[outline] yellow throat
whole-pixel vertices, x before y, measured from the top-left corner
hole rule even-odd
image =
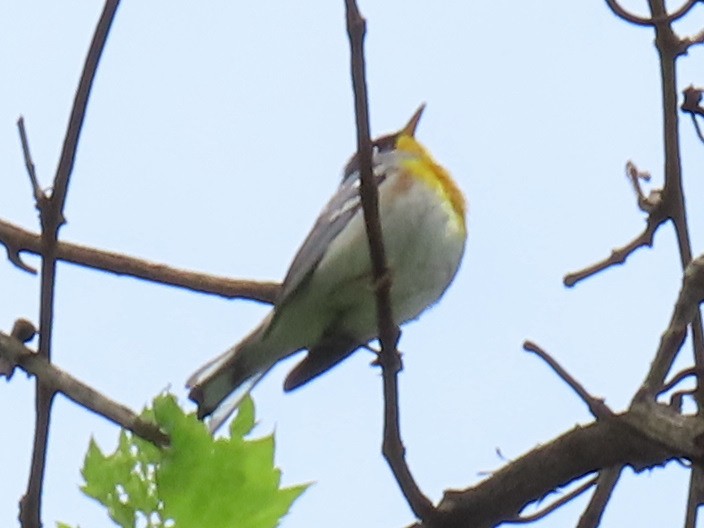
[[[396,147],[400,152],[410,154],[409,158],[402,161],[402,165],[417,177],[421,178],[425,183],[436,191],[451,212],[454,219],[464,233],[466,230],[466,203],[463,195],[448,172],[434,160],[428,151],[410,134],[404,130],[397,136]]]

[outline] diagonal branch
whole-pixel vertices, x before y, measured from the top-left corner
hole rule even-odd
[[[546,517],[550,514],[573,500],[587,491],[597,483],[598,477],[593,477],[570,492],[543,509],[530,515],[520,516],[518,518],[506,521],[507,524],[523,524],[532,523]]]
[[[649,213],[644,231],[630,242],[622,247],[614,249],[608,257],[594,264],[576,272],[567,274],[563,279],[563,284],[568,287],[573,287],[579,282],[613,266],[624,264],[627,258],[638,249],[642,247],[652,247],[654,236],[658,228],[669,219],[662,201],[661,201]]]
[[[623,470],[623,465],[619,465],[614,467],[604,469],[599,474],[595,491],[587,507],[580,518],[576,528],[596,528],[600,525],[603,514]]]
[[[41,188],[37,177],[34,163],[31,156],[24,121],[24,119],[21,115],[17,122],[17,126],[19,131],[21,144],[26,168],[32,188],[35,201],[38,204],[47,198],[46,197]]]
[[[58,241],[56,252],[57,259],[86,267],[154,282],[178,287],[198,292],[216,295],[226,298],[241,298],[267,303],[273,303],[279,292],[280,284],[275,282],[234,279],[176,268],[163,264],[140,259],[119,253],[106,251],[75,244]],[[0,219],[0,243],[5,245],[11,261],[25,271],[36,272],[20,260],[20,252],[25,251],[36,254],[41,254],[41,236],[6,222]]]
[[[551,441],[539,446],[495,472],[482,482],[466,489],[446,491],[438,506],[437,517],[433,523],[417,523],[413,528],[435,528],[490,528],[516,518],[526,505],[544,498],[547,491],[563,487],[593,472],[620,465],[630,465],[637,471],[660,465],[679,458],[700,459],[704,456],[704,450],[697,446],[697,439],[704,430],[704,426],[698,417],[681,415],[664,406],[651,416],[629,412],[616,415],[611,419],[598,421],[585,426],[578,426]]]
[[[119,0],[107,0],[95,30],[75,96],[59,162],[54,180],[51,199],[52,203],[52,214],[63,222],[63,213],[70,179],[73,169],[81,131],[85,118],[86,109],[100,59],[102,55],[112,23],[119,5]]]
[[[658,349],[649,371],[634,401],[647,400],[654,400],[666,385],[665,380],[668,373],[671,369],[675,358],[683,343],[686,336],[687,326],[699,315],[699,306],[704,300],[704,255],[692,261],[685,271],[682,286],[668,326],[662,335]]]
[[[553,370],[585,403],[589,409],[591,414],[598,420],[605,420],[613,417],[614,413],[604,402],[604,401],[593,396],[585,389],[583,385],[564,369],[560,364],[538,345],[530,341],[525,341],[523,345],[524,350],[536,354],[548,364]]]
[[[12,365],[18,365],[28,373],[34,376],[46,387],[63,394],[71,400],[80,405],[147,440],[158,446],[166,446],[169,442],[168,437],[157,427],[153,424],[145,421],[128,408],[109,399],[99,392],[56,367],[45,359],[24,346],[19,340],[0,332],[0,359]]]

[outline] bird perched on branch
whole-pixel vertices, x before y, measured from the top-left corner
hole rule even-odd
[[[355,154],[346,166],[342,183],[322,212],[291,264],[273,309],[247,337],[193,374],[188,381],[189,396],[198,406],[198,417],[203,418],[217,411],[210,424],[214,430],[229,416],[244,395],[279,361],[301,350],[307,350],[307,354],[288,375],[283,386],[286,391],[295,389],[331,368],[378,335],[375,294],[369,247],[359,192],[360,182],[359,160]],[[413,319],[441,297],[455,276],[464,251],[466,236],[466,205],[463,195],[447,171],[435,162],[429,153],[413,136],[425,106],[421,106],[401,131],[377,139],[373,142],[372,169],[378,188],[380,221],[391,283],[390,296],[394,320],[398,325]]]

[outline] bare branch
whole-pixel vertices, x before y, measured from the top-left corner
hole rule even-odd
[[[365,72],[364,41],[366,30],[366,21],[361,15],[355,0],[346,0],[346,20],[351,52],[351,69],[357,127],[357,147],[360,171],[360,192],[370,253],[376,297],[377,319],[381,349],[377,361],[381,365],[384,390],[384,437],[382,451],[407,501],[417,518],[427,520],[434,515],[435,510],[431,502],[422,492],[415,481],[405,460],[405,450],[400,435],[397,375],[401,368],[401,360],[397,347],[400,331],[393,318],[390,298],[391,278],[388,271],[378,209],[378,193],[371,166],[372,149],[369,129],[368,106]]]
[[[507,524],[525,524],[534,522],[543,518],[587,491],[597,483],[598,477],[593,477],[581,485],[540,511],[530,515],[520,517],[506,521]]]
[[[690,479],[687,507],[686,506],[685,528],[696,528],[697,524],[697,514],[700,506],[702,505],[704,497],[704,473],[701,466],[695,465],[692,469]]]
[[[629,12],[624,8],[615,0],[606,0],[606,3],[613,13],[620,18],[628,22],[632,23],[636,25],[645,26],[652,26],[654,22],[652,18],[642,17],[633,14]]]
[[[667,374],[670,370],[673,362],[685,339],[687,327],[699,314],[699,305],[704,299],[704,255],[696,259],[685,269],[682,286],[669,323],[661,338],[659,347],[650,369],[635,399],[655,399],[656,395],[662,392]]]
[[[698,122],[696,118],[696,116],[692,115],[691,117],[695,131],[696,132],[699,139],[704,143],[704,134],[703,134]]]
[[[663,131],[665,165],[662,197],[676,234],[681,265],[684,271],[683,285],[669,325],[662,336],[658,350],[647,377],[633,401],[631,409],[645,407],[645,411],[658,410],[655,398],[662,389],[665,379],[686,336],[687,326],[691,323],[695,370],[700,372],[704,367],[704,330],[699,305],[704,298],[704,287],[701,282],[701,273],[702,262],[692,262],[692,254],[683,189],[677,105],[677,86],[676,63],[678,57],[685,54],[692,45],[704,42],[704,31],[692,38],[682,39],[677,36],[672,27],[672,21],[687,13],[698,0],[689,0],[676,12],[668,15],[664,0],[648,0],[651,16],[647,23],[654,27],[656,37],[655,42],[659,57],[662,93]],[[687,512],[686,526],[695,527],[698,509],[703,495],[701,490],[702,470],[700,464],[694,464],[690,480],[690,490]],[[696,117],[701,114],[701,92],[690,86],[684,93],[683,111],[690,113],[698,136],[704,141]],[[699,378],[694,394],[700,413],[704,407],[704,385]],[[634,23],[644,22],[633,20],[631,13],[625,13],[615,1],[607,0],[607,4],[619,16]],[[673,404],[679,409],[682,393],[672,396]]]
[[[239,298],[268,303],[273,303],[278,295],[280,284],[275,282],[255,281],[234,279],[180,269],[114,252],[110,252],[71,243],[58,242],[56,253],[57,259],[90,268],[133,277],[161,284],[165,284],[203,293],[216,295],[226,298]],[[0,220],[0,244],[7,245],[8,253],[12,252],[19,257],[19,252],[25,251],[41,255],[41,237],[7,222]],[[23,269],[29,267],[22,264]]]
[[[615,467],[605,469],[601,471],[597,480],[597,486],[588,506],[583,513],[577,525],[577,528],[596,528],[600,525],[603,514],[618,481],[623,467],[619,465]]]
[[[45,359],[24,346],[19,340],[0,332],[0,359],[19,366],[28,373],[36,377],[42,385],[56,392],[63,394],[71,400],[80,405],[147,440],[158,446],[166,446],[169,442],[168,436],[153,424],[145,421],[128,408],[109,399],[99,392],[56,367]]]
[[[696,367],[690,367],[679,372],[670,380],[665,383],[657,394],[659,395],[668,391],[672,389],[686,378],[694,376],[701,376],[704,372],[704,370],[699,369]]]
[[[90,94],[100,60],[119,4],[119,0],[107,0],[95,30],[75,96],[59,162],[53,184],[52,201],[53,213],[58,217],[62,217],[69,183],[72,172],[81,131]]]
[[[646,222],[646,226],[643,232],[625,246],[612,250],[611,254],[605,259],[579,271],[568,274],[563,278],[563,284],[568,287],[573,287],[579,282],[600,272],[610,267],[623,264],[630,255],[638,249],[642,247],[652,247],[654,236],[657,230],[668,218],[668,217],[662,204],[650,212]]]
[[[664,154],[665,164],[663,199],[670,214],[677,239],[681,266],[685,272],[693,257],[683,188],[679,133],[678,98],[676,66],[677,58],[688,50],[687,48],[675,33],[670,22],[657,22],[654,27],[656,37],[655,42],[659,57],[662,97]],[[704,329],[700,312],[698,307],[691,322],[695,367],[704,368]],[[657,20],[662,19],[667,14],[664,0],[648,0],[652,17]],[[697,391],[697,402],[700,409],[704,408],[704,385],[699,384]]]
[[[608,419],[614,416],[613,411],[605,404],[603,400],[591,396],[581,384],[572,376],[553,358],[549,354],[536,344],[530,341],[525,341],[523,345],[524,350],[534,353],[546,362],[553,370],[587,405],[592,415],[598,419]]]
[[[51,362],[51,346],[53,327],[54,297],[57,259],[56,255],[58,232],[64,221],[63,211],[68,187],[91,87],[106,40],[120,0],[107,0],[96,28],[76,94],[56,174],[53,181],[51,197],[47,198],[42,194],[37,204],[39,210],[42,230],[42,257],[40,309],[39,357]],[[41,528],[41,502],[51,409],[55,390],[39,381],[36,385],[36,421],[31,468],[27,490],[20,502],[20,520],[23,528]]]
[[[670,23],[679,19],[686,15],[694,6],[699,0],[688,0],[677,10],[670,14],[647,17],[643,17],[630,13],[615,0],[605,0],[608,6],[614,14],[626,21],[641,26],[652,26],[656,24],[666,23]]]
[[[25,164],[32,188],[35,201],[38,204],[42,203],[47,198],[41,188],[36,175],[35,166],[31,156],[24,122],[24,118],[20,116],[17,122]]]
[[[578,479],[601,469],[627,464],[639,470],[664,464],[679,457],[702,458],[704,450],[696,447],[696,439],[704,430],[704,426],[699,418],[692,416],[683,417],[665,406],[653,414],[653,420],[647,426],[641,414],[631,416],[630,412],[617,415],[608,420],[601,420],[586,426],[578,426],[546,444],[541,445],[497,471],[481,483],[463,490],[446,491],[438,507],[438,514],[433,523],[414,525],[426,528],[440,526],[444,528],[487,528],[494,527],[509,519],[515,519],[525,506],[544,497],[547,491],[566,486]],[[670,431],[670,437],[661,436],[663,431]],[[676,430],[672,430],[675,419],[678,424]]]

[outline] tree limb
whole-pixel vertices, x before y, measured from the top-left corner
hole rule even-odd
[[[377,321],[381,350],[378,356],[378,362],[382,369],[384,401],[384,427],[382,451],[409,505],[418,519],[428,520],[434,515],[435,509],[430,501],[419,488],[406,462],[405,451],[400,434],[398,391],[398,373],[401,369],[401,359],[397,347],[401,332],[393,318],[390,294],[392,280],[388,270],[378,208],[378,192],[372,169],[372,146],[370,138],[364,50],[364,41],[366,30],[366,21],[361,15],[355,0],[346,0],[346,20],[351,52],[351,72],[354,95],[357,135],[357,149],[360,171],[360,193],[370,253],[376,297]]]
[[[155,425],[145,421],[128,408],[106,397],[96,390],[56,367],[45,359],[26,347],[17,339],[0,332],[0,358],[12,365],[18,365],[29,374],[33,375],[45,386],[56,392],[63,394],[71,400],[116,424],[153,443],[158,446],[166,446],[169,442],[168,437]]]
[[[174,286],[198,292],[216,295],[226,298],[236,298],[252,300],[265,303],[273,303],[278,295],[280,284],[275,282],[258,281],[234,279],[186,270],[129,256],[121,253],[105,251],[85,246],[59,241],[56,253],[57,259],[86,267],[116,274],[129,276],[161,284]],[[41,254],[41,236],[0,219],[0,243],[6,246],[10,260],[24,270],[34,271],[21,261],[19,253],[25,251],[36,254]]]

